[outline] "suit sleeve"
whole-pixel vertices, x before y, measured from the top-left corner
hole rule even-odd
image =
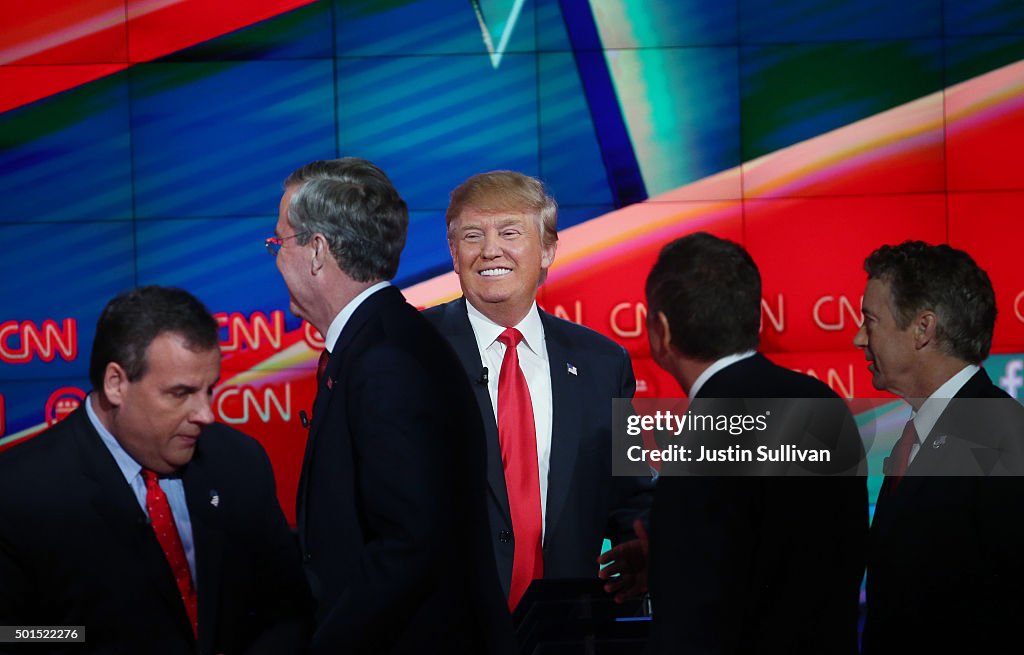
[[[0,625],[11,626],[23,623],[19,618],[18,610],[23,607],[27,600],[28,594],[27,589],[28,581],[24,571],[17,561],[12,546],[8,543],[3,534],[7,527],[0,517]],[[9,652],[4,645],[0,645],[0,653]]]
[[[455,532],[453,509],[458,506],[454,497],[454,437],[446,428],[446,399],[436,377],[410,352],[382,343],[354,358],[345,391],[354,452],[357,507],[364,545],[357,561],[350,564],[351,578],[334,606],[325,615],[314,638],[314,651],[318,644],[348,643],[356,651],[368,648],[401,625],[436,587],[441,575],[459,574],[453,571],[443,571],[447,543]]]
[[[617,544],[637,537],[632,526],[637,517],[646,523],[653,496],[654,481],[652,477],[613,476],[610,503],[611,509],[606,533],[613,543]],[[630,358],[624,349],[619,347],[617,371],[617,398],[633,398],[636,390],[636,381]]]
[[[26,611],[32,602],[33,579],[24,560],[25,554],[23,547],[15,543],[26,528],[23,518],[19,511],[19,506],[25,504],[21,501],[14,501],[16,497],[24,499],[25,489],[14,480],[21,480],[13,475],[16,470],[10,459],[13,455],[5,453],[0,456],[0,498],[5,499],[0,504],[0,625],[12,626],[26,623]],[[13,645],[0,644],[0,653],[18,652]],[[27,499],[31,499],[32,494],[28,493]]]

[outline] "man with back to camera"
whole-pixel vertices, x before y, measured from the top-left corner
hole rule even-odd
[[[269,459],[256,441],[215,421],[211,406],[214,385],[221,373],[217,323],[198,300],[183,290],[150,286],[122,293],[107,304],[98,320],[88,371],[93,388],[80,408],[43,434],[0,455],[0,605],[0,625],[84,626],[85,644],[51,644],[45,652],[190,654],[197,653],[259,653],[274,655],[296,652],[307,643],[311,607],[295,542],[277,502]],[[0,652],[14,646],[0,644]]]
[[[390,282],[397,270],[408,224],[407,207],[383,171],[368,161],[351,157],[309,163],[286,178],[275,235],[266,241],[289,291],[291,311],[317,328],[325,338],[324,368],[318,387],[297,497],[298,530],[307,576],[318,604],[312,652],[403,653],[507,652],[512,643],[510,622],[502,607],[493,558],[481,545],[486,543],[482,431],[469,386],[448,345]]]
[[[619,546],[602,556],[606,589],[620,600],[646,590],[646,557],[635,531],[650,502],[651,480],[611,476],[611,398],[633,398],[635,381],[629,357],[622,347],[589,329],[538,310],[535,295],[555,257],[557,206],[539,180],[512,171],[496,171],[472,176],[453,191],[446,215],[449,247],[464,297],[423,312],[452,345],[473,385],[486,432],[488,504],[492,545],[509,608],[513,610],[533,579],[597,577],[599,552],[606,536]]]
[[[992,382],[980,365],[989,354],[996,317],[995,294],[987,274],[965,252],[947,246],[912,241],[879,247],[863,263],[868,276],[862,303],[864,320],[853,342],[864,351],[874,387],[901,396],[914,411],[889,458],[871,529],[867,581],[867,614],[864,632],[864,653],[904,653],[1017,652],[1020,641],[1018,624],[1024,612],[1021,590],[1024,586],[1024,490],[1021,461],[1024,444],[1024,410]]]
[[[676,379],[695,406],[732,407],[737,403],[718,399],[801,399],[791,403],[773,403],[771,423],[784,426],[800,425],[829,445],[844,478],[703,477],[674,475],[671,466],[663,463],[652,508],[650,581],[654,622],[650,642],[651,653],[806,653],[810,655],[856,653],[859,591],[868,518],[865,479],[856,476],[864,454],[850,412],[832,390],[814,378],[777,366],[756,351],[759,343],[761,279],[755,262],[741,246],[703,232],[680,238],[664,247],[647,279],[648,333],[653,359]],[[723,446],[738,440],[730,435]]]

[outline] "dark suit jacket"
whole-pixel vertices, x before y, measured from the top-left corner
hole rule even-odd
[[[857,474],[864,455],[860,440],[847,407],[826,385],[809,377],[778,366],[759,354],[726,367],[710,377],[690,406],[715,399],[815,398],[812,415],[806,419],[808,430],[823,440],[836,439],[830,448],[843,454],[846,477],[659,477],[652,512],[650,584],[654,617],[650,651],[656,653],[770,653],[836,655],[856,653],[859,589],[863,574],[868,521],[866,483]],[[805,406],[789,405],[772,409],[772,421],[783,419],[783,425],[798,425]],[[729,435],[717,447],[725,447],[740,439]]]
[[[1024,483],[1021,477],[1021,452],[1024,447],[1024,409],[992,383],[983,369],[973,376],[945,409],[894,492],[891,478],[884,480],[872,522],[867,581],[867,615],[864,634],[864,653],[904,653],[1020,652],[1020,621],[1024,614]],[[991,470],[994,463],[1010,476],[989,477],[970,474]]]
[[[313,652],[499,652],[512,643],[511,630],[489,552],[480,546],[487,540],[484,495],[482,430],[468,383],[447,344],[393,286],[372,294],[357,308],[337,339],[316,398],[297,499],[298,528],[307,573],[318,607]]]
[[[611,398],[633,398],[636,383],[628,355],[622,347],[592,330],[541,312],[551,376],[553,417],[544,545],[544,578],[594,578],[598,573],[597,559],[605,536],[616,543],[635,536],[631,527],[634,519],[645,515],[650,503],[652,483],[650,479],[611,476],[612,439]],[[493,549],[503,590],[506,596],[510,585],[514,546],[510,512],[494,412],[486,384],[478,382],[473,385],[480,414],[485,425],[487,453],[488,512]],[[483,365],[467,313],[465,297],[422,312],[453,346],[470,380],[480,381]]]
[[[0,619],[0,625],[85,625],[86,643],[69,645],[72,653],[263,653],[270,655],[294,652],[305,641],[311,608],[295,541],[278,505],[270,463],[258,442],[224,425],[214,424],[203,430],[193,458],[182,473],[196,551],[199,636],[197,644],[167,560],[128,483],[88,419],[83,407],[47,432],[0,455]],[[60,647],[27,652],[64,652]]]

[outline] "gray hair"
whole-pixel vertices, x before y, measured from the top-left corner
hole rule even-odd
[[[306,245],[315,233],[322,234],[328,242],[330,251],[343,272],[357,282],[372,282],[392,279],[397,272],[409,223],[407,206],[384,172],[369,161],[352,157],[315,161],[294,171],[284,182],[284,189],[295,189],[287,209],[288,222],[298,235],[296,239],[299,245]]]

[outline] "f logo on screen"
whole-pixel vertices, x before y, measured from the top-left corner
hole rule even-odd
[[[52,426],[65,418],[79,407],[86,396],[86,393],[80,389],[73,387],[63,387],[53,392],[50,396],[46,403],[44,412],[46,421],[48,426]]]
[[[1013,398],[1018,398],[1021,387],[1024,386],[1024,375],[1021,374],[1024,372],[1024,360],[1018,359],[1011,359],[1006,364],[1003,375],[999,378],[999,385]]]

